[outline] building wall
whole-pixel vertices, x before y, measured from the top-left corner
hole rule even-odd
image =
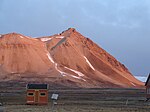
[[[33,104],[34,102],[35,91],[33,90],[27,90],[27,97],[26,95],[27,99],[27,104]],[[33,95],[30,94],[33,93]]]
[[[47,104],[48,102],[48,90],[27,90],[27,104]]]
[[[39,90],[39,102],[43,104],[46,103],[48,103],[48,91],[46,90]]]
[[[147,83],[147,86],[150,86],[150,78]]]
[[[150,98],[150,86],[147,85],[146,88],[146,97],[149,98]]]
[[[146,93],[149,94],[150,94],[150,89],[149,85],[146,89]]]

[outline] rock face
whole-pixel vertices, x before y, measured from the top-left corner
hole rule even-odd
[[[59,34],[51,36],[36,38],[32,38],[19,34],[13,33],[1,35],[0,40],[0,81],[13,81],[36,82],[43,82],[70,87],[84,87],[88,88],[103,87],[142,87],[143,83],[139,81],[135,78],[133,76],[124,65],[117,61],[114,57],[109,54],[88,38],[86,38],[79,33],[75,29],[71,28]]]

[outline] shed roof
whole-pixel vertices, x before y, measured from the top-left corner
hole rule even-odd
[[[150,73],[145,84],[146,87],[149,81],[150,83]]]
[[[27,84],[27,89],[48,89],[48,84]]]

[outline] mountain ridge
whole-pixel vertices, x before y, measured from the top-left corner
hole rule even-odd
[[[0,58],[0,80],[4,79],[7,81],[15,80],[27,82],[39,82],[56,83],[65,86],[71,85],[73,87],[75,86],[80,87],[84,87],[89,88],[94,87],[131,87],[135,88],[142,87],[143,83],[137,80],[129,71],[125,66],[118,61],[111,55],[91,40],[85,37],[78,32],[74,28],[70,28],[67,30],[62,32],[62,33],[49,36],[34,38],[34,39],[30,37],[24,36],[20,34],[14,33],[10,33],[5,35],[1,35],[0,40],[0,53],[1,51]],[[13,57],[12,54],[16,54]],[[21,59],[22,56],[25,59]],[[5,43],[5,45],[2,44]]]

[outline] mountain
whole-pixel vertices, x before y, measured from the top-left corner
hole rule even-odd
[[[35,75],[35,77],[43,77],[44,74],[49,73],[50,70],[51,72],[51,74],[55,74],[59,73],[54,69],[53,70],[54,66],[53,64],[50,60],[49,62],[49,57],[50,55],[46,48],[45,44],[42,42],[36,39],[25,36],[15,33],[9,33],[11,34],[2,35],[0,39],[0,68],[1,72],[0,76],[1,80],[14,80],[19,79],[23,77],[31,77]]]
[[[36,38],[27,37],[20,34],[14,33],[5,34],[0,36],[0,79],[2,82],[13,81],[36,82],[48,83],[55,86],[76,87],[94,88],[105,87],[132,87],[137,88],[143,86],[143,83],[136,79],[129,71],[125,66],[118,61],[112,56],[88,38],[86,38],[83,36],[73,28],[69,28],[68,30],[62,32],[62,33],[51,36],[42,37]]]

